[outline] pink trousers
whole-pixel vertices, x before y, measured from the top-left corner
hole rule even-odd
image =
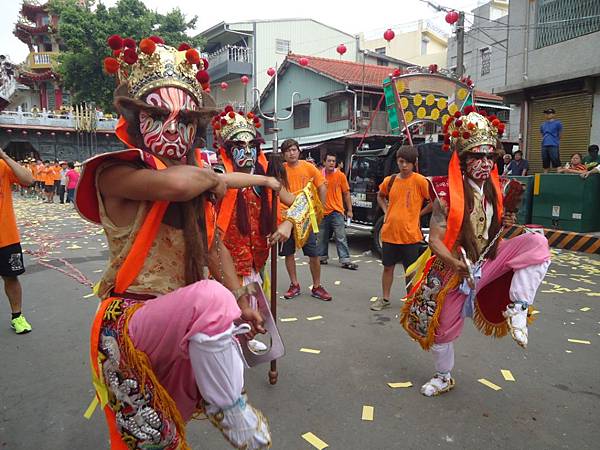
[[[543,235],[536,233],[526,233],[511,239],[501,241],[498,247],[496,258],[485,262],[482,267],[482,275],[477,285],[478,291],[494,280],[510,271],[514,272],[509,292],[511,301],[519,300],[532,305],[537,290],[546,272],[550,258],[550,253],[547,240]],[[452,342],[460,336],[464,323],[464,318],[462,313],[466,295],[457,289],[449,293],[446,298],[441,312],[439,324],[435,337],[435,344],[441,344]]]
[[[231,329],[233,321],[239,318],[241,313],[232,293],[219,283],[211,280],[204,280],[147,301],[142,308],[135,312],[129,323],[129,333],[136,348],[147,354],[150,359],[154,371],[163,386],[175,401],[184,421],[189,420],[196,409],[201,398],[190,359],[189,350],[191,338],[200,333],[209,336],[214,336],[226,332]]]

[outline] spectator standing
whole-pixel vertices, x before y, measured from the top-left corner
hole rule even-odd
[[[75,170],[75,164],[72,162],[68,162],[68,170],[66,174],[67,182],[67,196],[66,203],[74,203],[74,196],[77,184],[79,180],[80,173]]]
[[[498,166],[498,172],[500,175],[507,176],[511,174],[509,167],[511,160],[512,162],[512,158],[511,154],[506,153],[503,157],[500,164]]]
[[[396,263],[401,263],[405,271],[419,256],[420,243],[423,239],[420,224],[420,216],[431,212],[431,203],[424,208],[423,203],[429,199],[429,185],[427,179],[423,176],[414,172],[418,154],[416,148],[412,146],[401,146],[396,153],[396,159],[400,173],[386,177],[379,187],[377,200],[384,213],[384,224],[381,231],[382,247],[382,262],[383,266],[382,283],[383,297],[378,298],[371,306],[371,310],[379,311],[390,306],[390,297]]]
[[[44,194],[46,198],[46,203],[53,203],[54,201],[53,196],[54,198],[54,172],[48,160],[44,160],[44,168],[42,169],[42,173],[44,185]]]
[[[52,195],[59,195],[60,186],[61,182],[61,173],[62,169],[61,166],[57,160],[55,160],[52,166],[52,170],[54,178],[54,194]],[[52,199],[52,203],[54,203],[54,196]]]
[[[67,161],[61,161],[60,165],[61,169],[60,174],[60,184],[58,189],[58,193],[60,205],[65,203],[65,197],[67,185],[67,181],[66,174],[68,171]]]
[[[11,186],[15,184],[30,186],[34,183],[33,175],[26,169],[15,162],[0,147],[0,274],[4,283],[4,289],[9,301],[12,313],[11,326],[18,335],[30,332],[32,328],[22,313],[22,288],[18,276],[22,275],[25,271],[20,240],[13,208]]]
[[[508,171],[510,172],[510,175],[517,176],[526,176],[528,172],[529,166],[528,161],[522,158],[522,151],[518,150],[514,153],[514,158],[510,163],[508,167]]]
[[[320,264],[328,264],[328,257],[329,237],[333,231],[339,260],[343,268],[353,270],[358,268],[357,264],[351,262],[345,227],[345,216],[350,219],[353,217],[349,186],[346,176],[341,170],[336,169],[337,157],[335,153],[327,153],[324,163],[323,173],[325,177],[327,189],[326,200],[324,206],[324,216],[319,228],[319,238],[318,236]]]
[[[592,169],[597,166],[600,165],[599,146],[595,144],[593,144],[588,147],[588,154],[583,158],[583,162],[588,170]]]
[[[284,166],[286,170],[290,191],[294,194],[299,193],[310,181],[314,184],[318,191],[321,202],[325,204],[327,190],[324,177],[316,167],[307,161],[299,160],[300,151],[298,142],[292,139],[287,139],[281,145],[281,150],[285,161]],[[325,301],[330,301],[332,297],[321,284],[321,269],[318,249],[315,234],[311,231],[309,238],[303,248],[304,255],[309,257],[309,265],[313,282],[311,295]],[[290,299],[300,295],[301,291],[297,276],[295,258],[295,242],[293,234],[287,241],[282,244],[279,255],[285,257],[286,269],[290,278],[290,286],[283,298]]]
[[[542,138],[542,146],[541,150],[544,173],[548,173],[548,168],[557,168],[561,167],[560,154],[559,150],[561,135],[563,130],[563,126],[560,120],[555,119],[555,111],[552,107],[548,109],[544,110],[546,120],[540,127],[540,131]]]
[[[574,153],[571,158],[570,162],[566,163],[564,167],[557,168],[557,173],[577,174],[581,174],[587,172],[587,168],[582,162],[582,157],[580,153]]]

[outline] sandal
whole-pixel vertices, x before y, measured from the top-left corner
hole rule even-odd
[[[346,263],[344,263],[342,264],[342,268],[352,270],[356,270],[358,269],[358,265],[354,263],[350,262]]]

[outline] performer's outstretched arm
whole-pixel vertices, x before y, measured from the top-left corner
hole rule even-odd
[[[252,334],[257,332],[264,333],[263,320],[259,312],[251,307],[249,303],[249,298],[247,294],[238,295],[238,291],[242,288],[242,284],[236,272],[231,255],[221,239],[216,238],[209,252],[208,265],[213,277],[234,293],[239,306],[242,312],[242,318],[252,326]]]
[[[229,172],[231,173],[219,174],[219,175],[225,182],[228,188],[235,189],[258,186],[270,188],[275,191],[279,191],[281,188],[281,183],[275,178],[262,175],[254,175],[241,172]]]

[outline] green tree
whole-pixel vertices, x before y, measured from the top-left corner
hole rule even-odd
[[[134,39],[138,42],[143,38],[155,35],[162,37],[168,45],[176,47],[184,41],[195,47],[201,47],[202,40],[188,36],[186,32],[194,28],[198,16],[188,19],[178,7],[165,14],[149,10],[141,0],[118,0],[115,6],[108,8],[102,3],[96,4],[96,0],[89,0],[83,4],[76,0],[51,0],[49,4],[50,11],[59,17],[58,32],[63,50],[59,58],[58,72],[65,88],[71,92],[73,105],[84,101],[97,103],[106,111],[113,111],[112,101],[115,84],[115,77],[105,74],[103,70],[103,59],[112,53],[106,42],[109,36],[115,34]]]

